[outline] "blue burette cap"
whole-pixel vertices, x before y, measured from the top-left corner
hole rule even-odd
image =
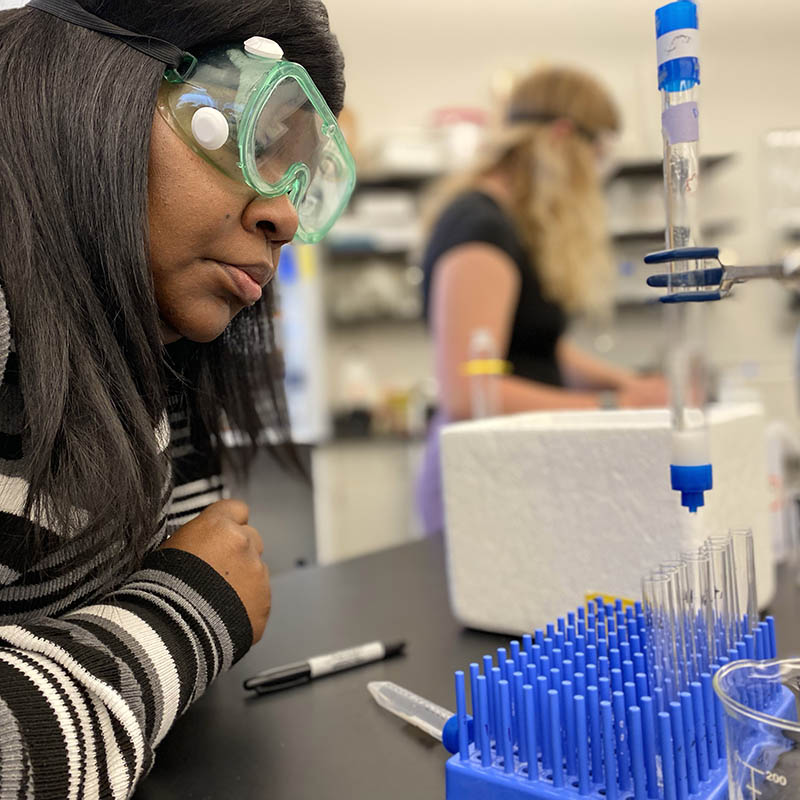
[[[689,0],[676,0],[656,10],[656,35],[659,37],[669,32],[689,28],[698,29],[698,15],[696,3]]]
[[[681,504],[694,514],[699,507],[704,506],[704,492],[713,489],[712,464],[706,464],[697,466],[681,466],[671,465],[670,469],[671,475],[671,483],[673,490],[681,492]]]

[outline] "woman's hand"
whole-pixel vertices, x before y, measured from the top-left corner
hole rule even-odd
[[[204,561],[222,576],[234,589],[244,605],[253,628],[253,643],[259,641],[264,631],[271,608],[271,596],[268,570],[260,557],[263,550],[263,542],[257,530],[248,524],[249,508],[243,501],[225,499],[215,502],[206,508],[194,519],[182,526],[163,544],[161,548],[177,548],[193,554]]]
[[[620,408],[664,407],[668,404],[669,396],[668,384],[663,376],[648,376],[646,377],[636,377],[627,381],[618,391],[618,404]]]

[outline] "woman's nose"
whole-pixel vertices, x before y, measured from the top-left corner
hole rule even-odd
[[[243,216],[243,223],[246,229],[254,231],[261,230],[275,244],[289,242],[294,238],[298,225],[298,213],[288,197],[288,193],[274,198],[256,197],[247,207]]]

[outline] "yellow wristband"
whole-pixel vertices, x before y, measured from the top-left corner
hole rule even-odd
[[[462,364],[462,374],[467,376],[488,375],[500,375],[511,374],[513,365],[509,362],[501,359],[473,359]]]

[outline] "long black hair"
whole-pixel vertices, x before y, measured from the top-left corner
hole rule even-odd
[[[19,362],[24,411],[25,477],[30,484],[25,511],[39,532],[46,522],[100,543],[113,533],[135,564],[153,538],[167,488],[168,465],[154,434],[166,411],[168,361],[159,334],[158,315],[148,257],[147,177],[151,124],[164,65],[116,40],[72,25],[43,12],[24,8],[0,13],[0,84],[3,88],[3,121],[0,136],[0,285],[6,295]],[[268,287],[261,301],[240,313],[217,340],[207,344],[182,343],[193,423],[203,426],[216,456],[228,456],[239,475],[246,473],[260,436],[268,428],[286,443],[288,425],[271,321],[272,290]],[[289,60],[303,63],[335,114],[341,109],[344,89],[343,59],[320,0],[169,0],[80,0],[87,10],[130,30],[159,37],[191,52],[210,44],[241,41],[252,35],[268,36],[280,44]],[[226,453],[220,433],[222,416],[232,428],[245,433],[249,447]]]

